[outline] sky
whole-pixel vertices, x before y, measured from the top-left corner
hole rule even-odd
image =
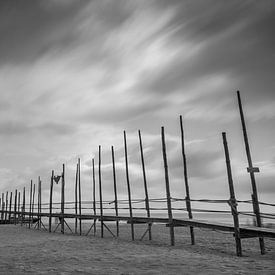
[[[142,134],[149,194],[151,198],[165,198],[165,186],[160,133],[161,126],[165,127],[170,184],[172,197],[185,198],[180,140],[179,114],[183,116],[190,191],[191,198],[228,199],[229,194],[221,133],[225,131],[227,135],[237,199],[250,199],[251,185],[249,177],[236,96],[237,89],[241,93],[254,165],[260,168],[260,172],[256,177],[260,200],[274,203],[275,191],[275,91],[275,41],[273,27],[275,23],[275,1],[230,1],[220,0],[170,1],[74,0],[2,0],[0,4],[0,161],[1,192],[29,189],[31,178],[35,183],[40,175],[42,180],[43,200],[48,201],[51,169],[60,174],[64,162],[66,166],[66,200],[73,200],[76,163],[81,158],[82,200],[92,200],[92,180],[91,159],[98,165],[98,145],[102,145],[102,171],[103,199],[113,200],[113,186],[110,145],[115,146],[115,152],[119,199],[127,198],[123,141],[123,130],[127,132],[130,186],[133,198],[144,198],[143,182],[137,132],[139,128]],[[60,186],[54,186],[55,201],[59,199]],[[96,169],[96,180],[98,185],[98,175]]]

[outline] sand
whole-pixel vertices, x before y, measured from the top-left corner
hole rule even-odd
[[[176,247],[169,246],[169,230],[162,225],[153,225],[153,241],[130,241],[130,226],[126,225],[121,225],[121,238],[117,239],[111,237],[105,229],[105,239],[100,238],[100,228],[98,228],[97,236],[81,236],[69,234],[49,233],[45,231],[33,229],[18,225],[0,225],[1,242],[0,247],[0,274],[275,274],[275,242],[271,239],[266,239],[267,255],[259,255],[258,239],[246,239],[242,241],[244,256],[240,258],[235,256],[234,239],[232,235],[208,230],[195,229],[196,239],[196,245],[191,246],[187,228],[176,228]],[[144,225],[135,226],[135,235],[140,237],[145,229]]]

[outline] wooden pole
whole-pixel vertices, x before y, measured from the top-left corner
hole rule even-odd
[[[165,174],[166,192],[167,202],[168,216],[169,220],[170,236],[170,240],[171,246],[174,246],[175,244],[175,239],[173,221],[172,208],[171,203],[171,199],[169,181],[168,168],[166,152],[165,135],[164,131],[164,127],[161,127],[162,145],[163,158]]]
[[[143,150],[143,146],[142,141],[141,134],[140,130],[138,130],[139,140],[140,150],[142,166],[143,176],[144,187],[145,195],[145,205],[147,213],[147,217],[150,218],[150,210],[149,199],[147,183],[146,173],[145,168],[145,164]],[[152,234],[151,230],[152,224],[150,223],[148,223],[148,230],[149,240],[152,240]]]
[[[234,233],[236,246],[236,250],[237,256],[242,256],[241,238],[240,234],[239,221],[238,217],[237,204],[235,196],[233,181],[232,176],[230,160],[229,152],[227,143],[226,134],[224,131],[222,134],[223,140],[226,163],[227,168],[228,180],[230,195],[230,201],[229,201],[231,208],[231,212],[233,217],[234,225]]]
[[[95,184],[95,168],[94,159],[92,159],[92,167],[93,183],[93,211],[95,216],[96,214],[96,197],[95,190],[96,192],[95,187],[96,189]],[[94,219],[94,236],[96,233],[96,219]]]
[[[259,206],[257,189],[255,176],[255,172],[259,172],[259,169],[253,166],[249,143],[248,138],[245,121],[243,111],[241,99],[239,90],[238,92],[237,90],[237,95],[240,114],[243,132],[244,141],[245,145],[246,152],[248,164],[248,166],[247,170],[250,175],[251,182],[252,188],[252,196],[253,208],[256,218],[257,226],[260,227],[262,226],[260,214],[260,210]],[[261,236],[259,239],[261,254],[265,254],[265,247],[264,240]]]
[[[77,211],[78,205],[78,195],[77,191],[78,185],[78,164],[77,162],[76,171],[75,187],[75,215],[79,214],[78,213],[78,209]],[[77,234],[77,227],[78,223],[78,219],[76,216],[75,221],[75,234]]]
[[[2,206],[1,204],[2,211],[1,216],[1,220],[4,220],[4,216],[5,204],[4,197],[4,193],[2,193]]]
[[[80,215],[79,222],[79,234],[82,235],[82,218],[81,220],[82,209],[81,202],[82,204],[81,197],[81,176],[80,178],[81,169],[80,158],[78,158],[78,185],[79,191],[78,189],[79,193],[78,191],[79,199],[79,217]]]
[[[52,222],[52,203],[53,187],[54,173],[53,169],[52,172],[50,186],[50,195],[49,210],[49,232],[51,232]]]
[[[23,202],[22,211],[23,211],[22,215],[21,226],[23,225],[23,221],[25,221],[25,211],[26,207],[25,209],[26,198],[25,191],[25,186],[23,189]]]
[[[129,178],[128,161],[127,148],[126,131],[124,131],[124,141],[125,157],[125,161],[126,175],[127,187],[128,193],[129,211],[130,217],[131,229],[131,233],[132,239],[134,242],[135,237],[134,236],[134,231],[133,216],[132,207],[131,196],[130,183]]]
[[[101,174],[101,147],[99,144],[99,162],[98,166],[99,180],[99,188],[100,204],[100,213],[101,229],[101,238],[105,237],[104,236],[104,229],[103,214],[103,210],[102,195],[102,191]]]
[[[11,216],[12,202],[12,195],[13,195],[11,191],[10,193],[10,198],[9,211],[9,221],[11,221]]]
[[[114,192],[115,201],[114,199],[115,211],[116,217],[118,217],[118,208],[117,191],[116,174],[115,161],[114,148],[115,147],[111,146],[112,160],[113,176]],[[119,234],[119,220],[116,220],[116,235],[118,238]]]
[[[9,219],[8,218],[8,192],[6,192],[6,207],[5,216],[5,220]]]
[[[41,227],[41,180],[39,175],[38,180],[38,227],[36,228],[40,229]]]
[[[22,217],[22,213],[20,216],[20,205],[21,207],[20,202],[20,190],[18,193],[18,202],[17,206],[18,204],[17,208],[18,216],[18,221],[20,221]]]
[[[29,218],[29,229],[31,226],[31,217],[32,203],[32,193],[33,183],[31,179],[30,197],[30,201],[29,210],[29,216],[28,214]]]
[[[182,154],[184,170],[184,179],[185,183],[186,199],[185,197],[187,212],[188,210],[188,215],[189,219],[192,219],[193,217],[191,207],[190,196],[188,179],[187,166],[187,164],[185,150],[184,132],[183,127],[182,117],[180,114],[180,119],[181,137],[181,142]],[[195,243],[194,229],[191,225],[190,227],[190,231],[191,243],[193,246]]]
[[[64,234],[64,214],[65,198],[65,164],[63,164],[62,167],[62,178],[61,176],[62,180],[61,193],[61,216],[62,214],[61,221],[61,233]]]
[[[17,213],[17,188],[15,191],[14,206],[14,224],[16,224],[16,220],[17,216],[16,211]]]
[[[33,220],[34,207],[35,197],[35,183],[33,186],[33,196],[32,203],[32,207],[31,210],[32,208],[31,215],[31,219]]]

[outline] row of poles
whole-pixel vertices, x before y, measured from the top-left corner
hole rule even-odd
[[[96,189],[95,176],[95,160],[92,159],[93,202],[93,212],[94,216],[92,225],[87,234],[93,229],[95,235],[96,233],[96,221],[100,220],[101,236],[103,239],[105,227],[113,236],[119,236],[119,219],[117,193],[117,185],[114,146],[111,147],[114,193],[114,206],[116,219],[110,219],[116,222],[116,234],[113,234],[104,221],[109,219],[104,217],[103,208],[102,182],[101,175],[101,146],[99,146],[98,155],[98,176],[99,198],[99,215],[97,215],[96,198],[95,193]],[[256,226],[261,227],[261,221],[255,176],[259,169],[253,166],[243,111],[241,99],[239,91],[237,91],[237,97],[242,126],[244,140],[248,164],[247,170],[250,176],[252,187],[252,196],[253,210],[256,217]],[[230,160],[229,151],[227,143],[226,132],[222,134],[226,163],[230,196],[229,202],[233,216],[237,255],[241,256],[242,252],[241,243],[241,239],[236,199],[234,190]],[[55,216],[52,212],[53,206],[53,188],[54,182],[58,183],[61,178],[61,213],[57,215],[60,219],[57,228],[60,224],[62,234],[65,230],[65,224],[72,231],[66,222],[64,217],[65,203],[65,166],[64,163],[61,175],[57,175],[52,171],[50,186],[49,219],[49,224],[48,231],[52,233],[52,217]],[[164,126],[161,128],[161,137],[163,161],[165,175],[166,197],[170,234],[170,242],[172,246],[175,245],[175,238],[170,188]],[[25,206],[26,202],[25,193],[25,187],[23,191],[23,201],[20,213],[20,192],[15,191],[14,214],[14,218],[15,224],[17,215],[21,217],[21,225],[26,219],[27,214],[29,227],[33,221],[35,190],[35,184],[31,181],[30,197],[29,212],[26,212]],[[75,233],[82,234],[82,218],[81,182],[80,159],[78,159],[75,181]],[[181,149],[184,171],[184,179],[186,196],[185,201],[189,219],[193,219],[190,197],[187,163],[185,149],[184,133],[182,117],[180,115],[181,145]],[[131,228],[131,239],[135,240],[134,221],[132,205],[131,189],[129,175],[127,144],[126,132],[124,130],[124,143],[125,165],[129,210],[129,221]],[[142,139],[140,129],[138,132],[145,198],[145,207],[148,219],[151,217],[144,156]],[[2,202],[1,220],[11,220],[12,191],[10,195],[9,212],[8,209],[8,192],[4,201],[4,193],[0,199]],[[41,207],[42,203],[41,196],[41,181],[38,177],[38,202],[37,206],[38,214],[37,228],[45,227],[41,219]],[[148,233],[150,241],[152,238],[152,223],[148,222],[147,228],[142,238]],[[265,253],[264,239],[260,237],[259,239],[261,254]],[[191,243],[195,244],[194,228],[190,225],[190,231]]]

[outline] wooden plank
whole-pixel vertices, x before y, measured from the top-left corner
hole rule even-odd
[[[166,193],[167,202],[167,206],[169,222],[171,224],[170,229],[170,240],[171,246],[174,246],[175,244],[175,237],[173,223],[173,219],[171,201],[170,188],[169,183],[168,166],[166,152],[165,135],[164,131],[164,127],[161,127],[162,148],[163,155],[163,159],[165,175]]]

